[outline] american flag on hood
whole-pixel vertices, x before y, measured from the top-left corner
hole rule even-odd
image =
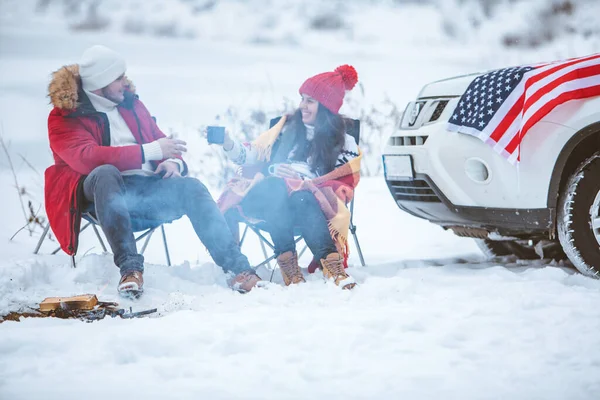
[[[514,165],[520,158],[520,144],[529,129],[557,106],[570,100],[589,98],[600,95],[600,53],[590,56],[550,63],[514,67],[497,70],[477,77],[469,86],[461,98],[449,121],[448,130],[473,135],[492,146],[494,150],[505,157]]]

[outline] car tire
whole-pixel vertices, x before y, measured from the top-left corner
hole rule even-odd
[[[581,163],[569,179],[566,186],[559,199],[557,214],[557,227],[559,239],[565,253],[573,264],[582,274],[596,278],[600,278],[600,216],[599,212],[600,198],[600,151]]]
[[[531,260],[540,258],[540,256],[536,253],[534,248],[525,244],[521,243],[521,241],[497,241],[486,239],[476,239],[477,244],[480,249],[488,259],[495,257],[497,257],[513,255],[520,259]]]
[[[479,248],[483,253],[487,259],[491,259],[491,258],[503,256],[507,256],[511,254],[505,247],[502,242],[498,241],[494,241],[486,239],[475,239],[476,242]]]

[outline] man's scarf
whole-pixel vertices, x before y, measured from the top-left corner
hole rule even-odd
[[[350,212],[345,205],[353,199],[354,190],[360,179],[360,165],[363,153],[359,151],[359,156],[351,160],[345,164],[324,175],[311,180],[292,179],[284,178],[289,194],[303,190],[310,191],[315,197],[328,222],[329,231],[338,251],[343,257],[346,266],[349,253],[348,244],[348,233],[350,222]],[[252,178],[236,177],[231,180],[217,202],[220,210],[224,213],[231,208],[237,207],[242,215],[239,204],[249,191],[259,182],[266,177],[259,171]],[[287,117],[283,116],[279,122],[252,142],[251,146],[257,150],[259,162],[270,162],[273,145],[281,133]]]

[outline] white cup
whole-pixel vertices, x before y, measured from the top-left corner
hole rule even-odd
[[[269,174],[271,175],[275,175],[277,168],[280,164],[281,163],[277,163],[269,165],[268,170]]]
[[[284,164],[288,165],[293,169],[303,178],[313,179],[317,176],[310,170],[310,166],[306,163],[302,162],[292,162],[290,163],[278,163],[272,164],[268,167],[268,171],[270,175],[275,175],[277,168],[280,164]]]

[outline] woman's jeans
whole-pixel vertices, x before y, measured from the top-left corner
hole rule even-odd
[[[308,191],[300,191],[289,194],[284,180],[276,177],[267,177],[251,189],[240,204],[244,215],[265,221],[267,229],[273,241],[276,256],[288,251],[295,251],[294,228],[302,235],[306,243],[316,259],[326,258],[328,254],[338,251],[331,237],[328,227],[328,223],[314,195]]]

